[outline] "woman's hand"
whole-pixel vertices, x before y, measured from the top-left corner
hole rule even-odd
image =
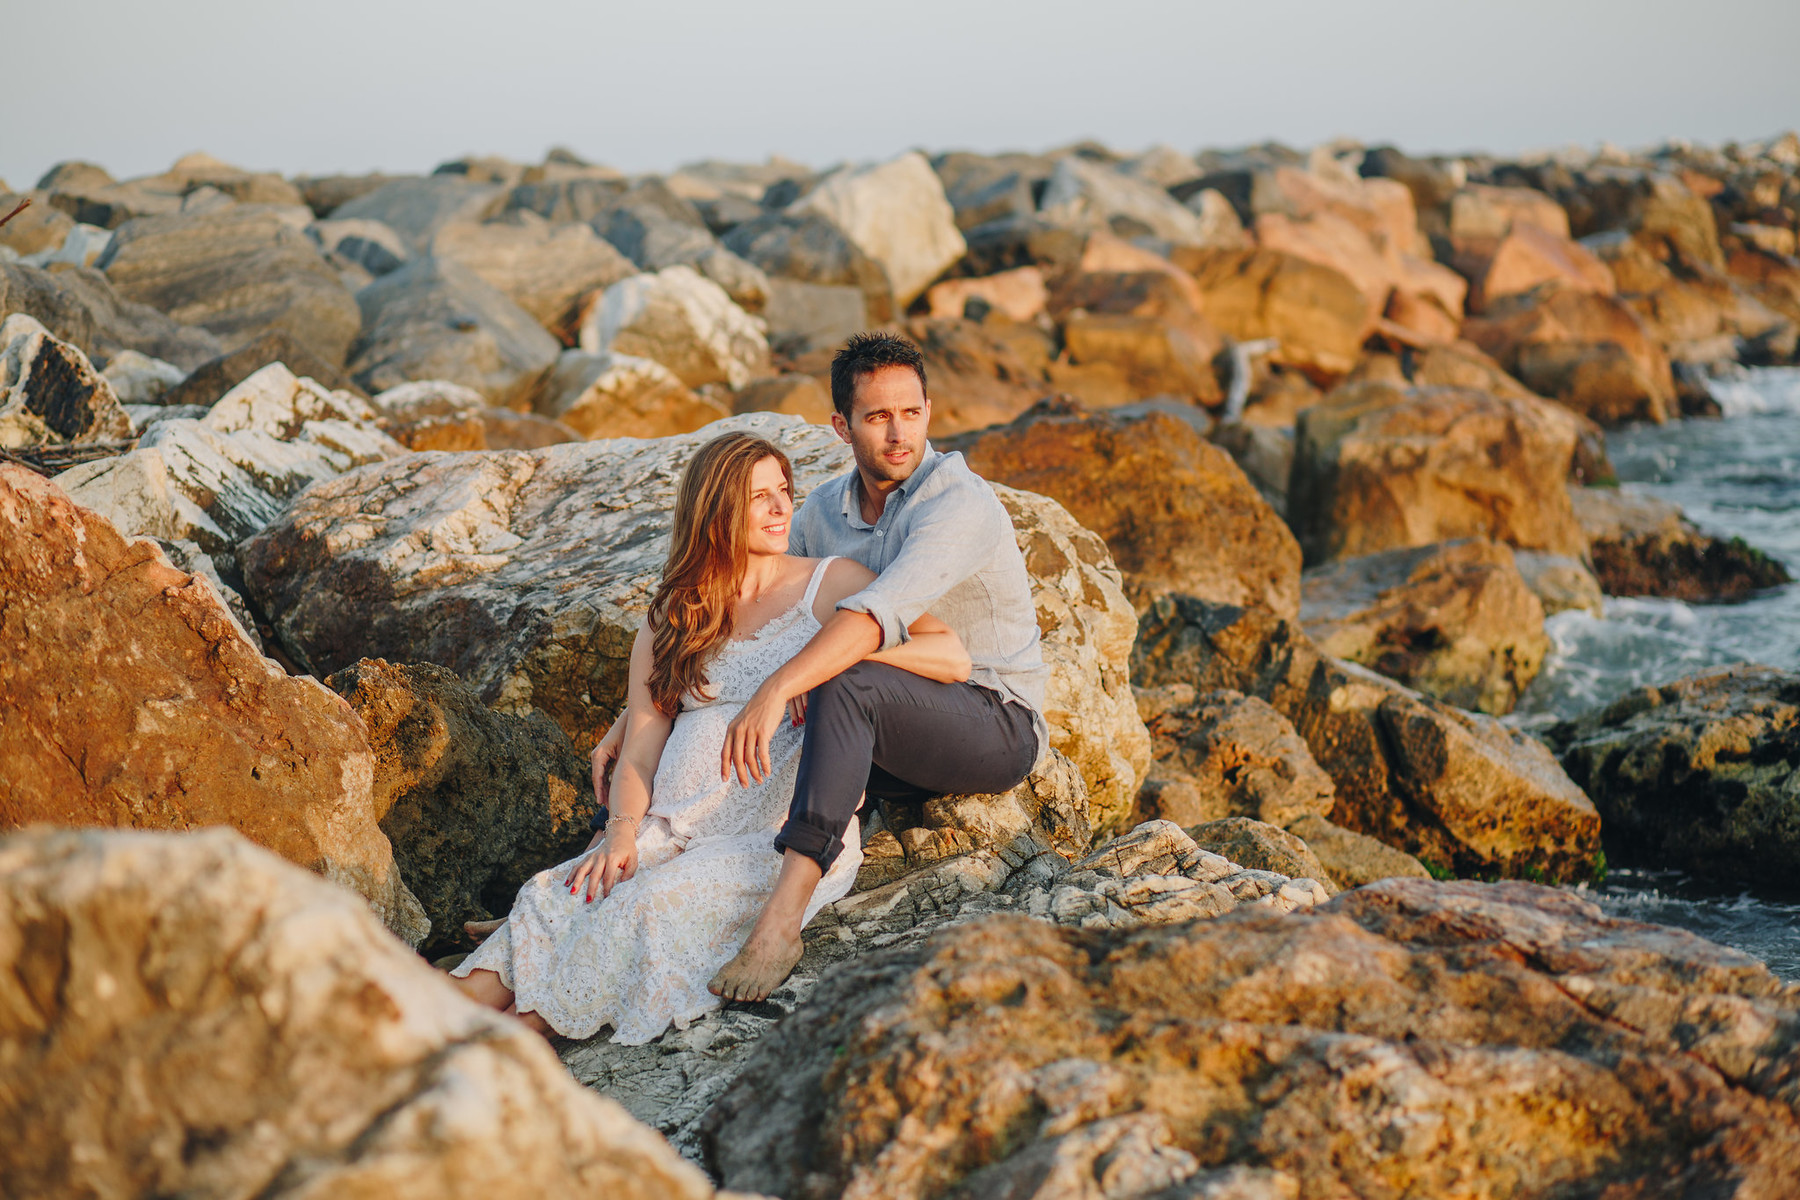
[[[587,903],[606,897],[617,884],[634,877],[638,864],[635,821],[615,817],[575,868],[565,882],[572,895],[585,888]]]

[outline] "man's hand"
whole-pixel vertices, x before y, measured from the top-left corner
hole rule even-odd
[[[639,862],[634,821],[611,822],[606,832],[597,836],[595,845],[577,865],[565,882],[573,895],[585,888],[586,902],[592,903],[597,893],[602,898],[607,897],[617,884],[634,876]]]
[[[769,752],[770,741],[788,714],[788,704],[765,683],[730,723],[725,735],[721,761],[722,779],[729,779],[734,771],[741,786],[748,787],[751,780],[759,782],[773,772]]]
[[[620,718],[614,721],[608,731],[591,752],[591,758],[594,788],[598,802],[602,807],[609,804],[610,785],[609,769],[619,756],[624,736],[625,720],[622,713]]]

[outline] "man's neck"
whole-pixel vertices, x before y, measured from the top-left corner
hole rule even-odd
[[[876,524],[885,510],[889,496],[903,485],[904,481],[874,480],[858,466],[857,473],[859,492],[858,502],[863,519],[870,525]]]

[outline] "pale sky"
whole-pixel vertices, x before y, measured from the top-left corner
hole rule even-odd
[[[776,153],[814,164],[886,157],[906,149],[1041,150],[1089,136],[1126,151],[1164,141],[1185,151],[1278,139],[1300,147],[1341,135],[1418,151],[1516,151],[1560,145],[1758,138],[1800,124],[1800,0],[1507,0],[1244,0],[1180,3],[1169,0],[909,1],[879,5],[840,0],[615,4],[601,0],[320,0],[276,5],[257,0],[0,0],[4,119],[0,121],[0,179],[23,188],[62,158],[95,160],[119,177],[155,172],[190,150],[285,174],[375,170],[418,171],[471,151],[534,161],[555,144],[629,171],[665,170],[701,156],[754,161]]]

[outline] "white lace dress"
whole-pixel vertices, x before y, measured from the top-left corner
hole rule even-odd
[[[747,787],[720,778],[720,757],[727,725],[769,676],[801,650],[821,627],[811,611],[828,559],[818,563],[802,601],[748,638],[729,642],[706,669],[713,700],[684,699],[654,775],[651,806],[638,834],[639,866],[635,876],[590,904],[563,885],[577,859],[540,873],[521,887],[507,922],[451,972],[461,978],[480,968],[494,971],[515,994],[517,1010],[537,1012],[559,1035],[585,1039],[610,1024],[615,1044],[641,1045],[720,1006],[706,987],[718,969],[735,955],[774,888],[783,860],[771,844],[790,811],[803,733],[785,718],[770,744],[771,774]],[[858,824],[853,818],[842,851],[815,891],[805,917],[849,893],[862,859]]]

